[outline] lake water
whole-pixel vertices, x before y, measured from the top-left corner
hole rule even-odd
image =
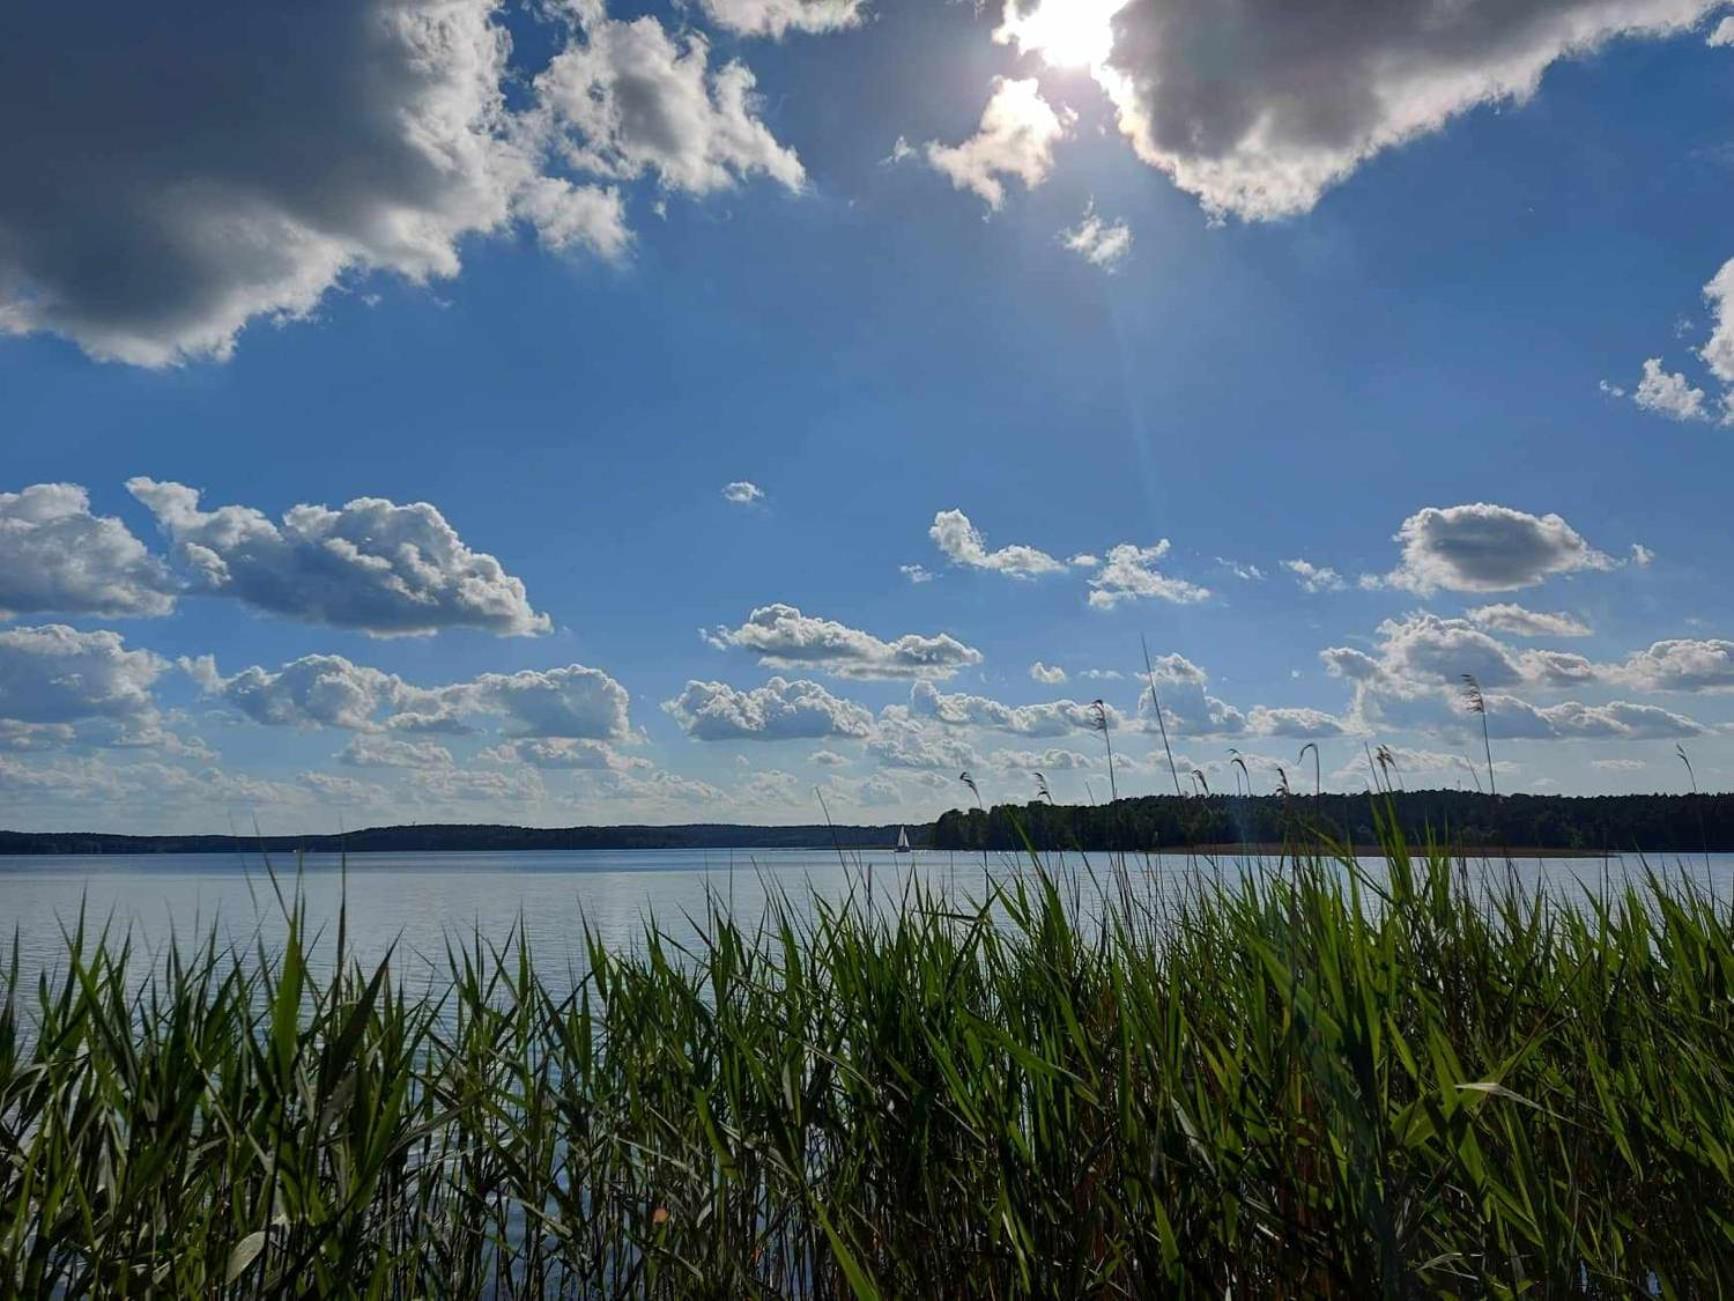
[[[735,916],[754,921],[762,912],[768,890],[783,890],[799,906],[816,895],[836,901],[871,884],[878,907],[892,906],[912,880],[959,901],[981,897],[984,874],[1000,878],[1028,865],[1008,857],[924,852],[900,856],[881,851],[841,859],[833,850],[703,851],[351,854],[346,879],[335,856],[307,858],[300,885],[313,924],[334,932],[339,903],[347,891],[350,936],[359,955],[377,957],[396,943],[400,973],[443,968],[448,937],[459,944],[475,934],[500,942],[522,921],[541,969],[556,982],[584,967],[583,928],[587,922],[612,947],[632,946],[652,918],[676,936],[690,935],[710,896],[731,902]],[[0,858],[0,934],[18,933],[24,973],[57,969],[64,955],[62,928],[74,925],[82,905],[93,925],[132,933],[137,948],[156,953],[172,934],[185,940],[216,927],[224,940],[250,948],[282,934],[284,921],[263,862],[257,855],[175,855]],[[1642,869],[1638,858],[1519,860],[1519,879],[1565,889]],[[1180,855],[1135,860],[1132,875],[1140,890],[1173,894],[1198,872],[1233,874],[1252,860],[1205,861]],[[1721,899],[1734,898],[1734,854],[1650,864],[1709,884]],[[285,891],[294,889],[294,859],[273,860]],[[1054,858],[1062,870],[1079,864]]]

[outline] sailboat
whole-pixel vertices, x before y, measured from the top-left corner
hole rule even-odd
[[[907,854],[912,852],[910,842],[907,833],[906,827],[900,827],[898,839],[895,852],[899,854]]]

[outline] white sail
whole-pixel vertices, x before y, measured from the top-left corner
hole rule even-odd
[[[910,852],[911,847],[906,828],[901,826],[897,844],[897,853]]]

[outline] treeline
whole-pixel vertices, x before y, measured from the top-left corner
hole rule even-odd
[[[342,834],[283,836],[209,835],[125,835],[101,833],[31,833],[0,831],[0,854],[56,854],[60,855],[234,853],[502,852],[533,851],[701,849],[852,849],[891,848],[896,842],[899,826],[755,826],[735,824],[695,824],[680,826],[619,826],[540,828],[488,825],[413,825],[372,828]],[[927,845],[930,828],[910,826],[910,840],[918,846]]]
[[[1301,831],[1315,829],[1361,846],[1377,842],[1373,804],[1386,796],[1325,794],[1321,797],[1297,795],[1180,797],[1148,796],[1101,805],[1063,806],[1044,802],[945,813],[934,827],[932,847],[943,850],[1064,850],[1141,852],[1204,846],[1277,845]],[[1552,851],[1688,853],[1734,851],[1734,794],[1593,796],[1501,795],[1441,790],[1391,793],[1389,806],[1412,844],[1430,834],[1443,843],[1473,848]]]

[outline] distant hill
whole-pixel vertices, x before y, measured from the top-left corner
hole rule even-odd
[[[945,813],[932,828],[932,847],[947,850],[1012,850],[1016,848],[1144,851],[1192,846],[1274,845],[1298,827],[1314,825],[1360,846],[1375,843],[1373,796],[1326,793],[1322,796],[1145,796],[1104,805],[1061,806],[1044,803]],[[1594,796],[1500,795],[1440,790],[1393,792],[1391,806],[1412,844],[1429,834],[1448,844],[1487,849],[1527,849],[1592,853],[1694,853],[1734,851],[1734,794]]]
[[[1064,806],[1041,803],[944,813],[934,824],[907,824],[913,847],[946,850],[1076,849],[1089,851],[1179,849],[1191,846],[1274,845],[1299,826],[1321,821],[1330,832],[1364,846],[1375,841],[1372,797],[1326,793],[1321,801],[1309,795],[1274,796],[1140,797],[1103,805]],[[892,849],[901,826],[761,826],[707,822],[678,826],[640,825],[540,828],[477,824],[388,826],[335,835],[274,836],[220,835],[137,836],[86,832],[25,833],[0,831],[0,854],[295,853],[678,849]],[[1501,795],[1442,790],[1394,792],[1392,808],[1412,842],[1429,834],[1455,845],[1584,853],[1665,853],[1734,852],[1734,794],[1597,796]]]
[[[0,854],[165,854],[254,852],[307,853],[664,849],[893,848],[901,824],[878,826],[836,826],[816,825],[769,827],[717,823],[679,826],[615,826],[548,829],[492,825],[413,825],[372,828],[336,835],[265,836],[225,835],[128,835],[82,832],[33,833],[0,831]],[[931,826],[910,824],[908,828],[912,844],[922,848],[930,842]]]

